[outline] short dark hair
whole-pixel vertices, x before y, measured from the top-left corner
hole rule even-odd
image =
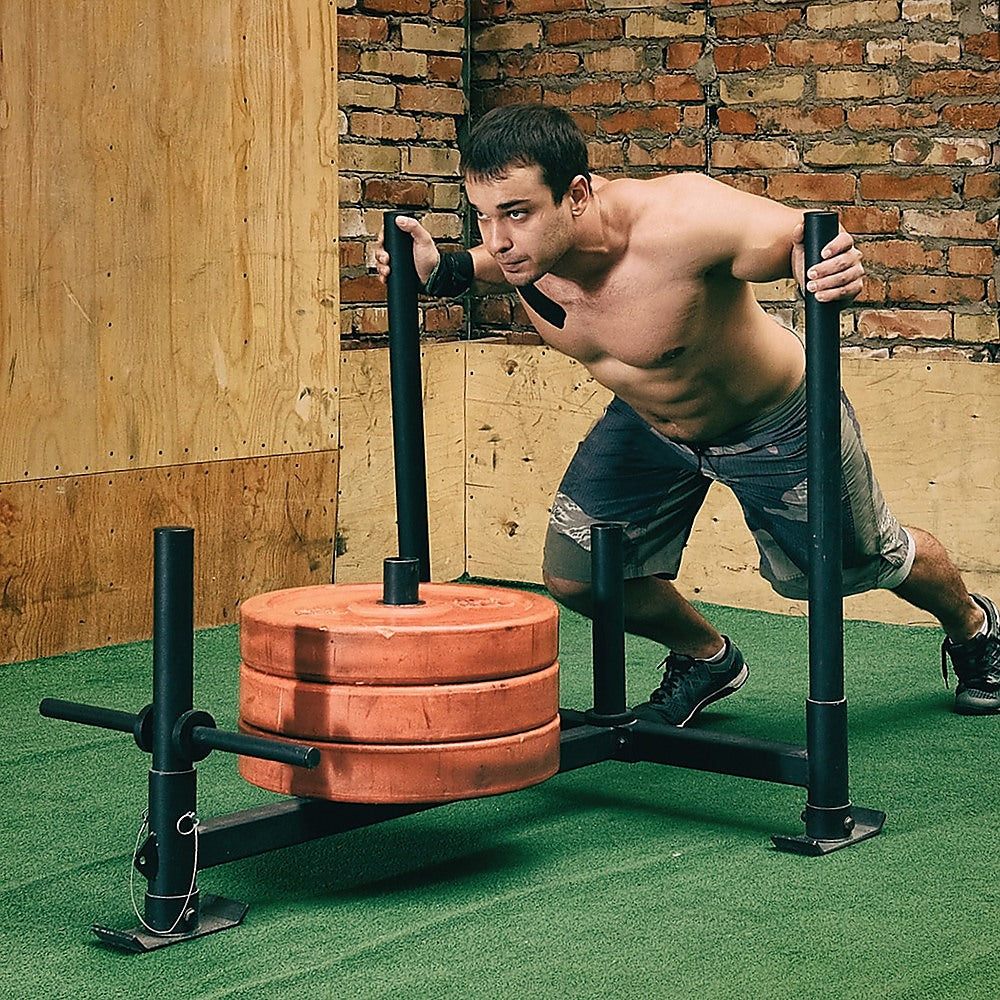
[[[560,203],[574,177],[581,175],[590,178],[587,147],[583,134],[571,116],[563,110],[539,104],[516,104],[494,108],[473,126],[462,154],[460,170],[464,178],[495,180],[503,176],[510,167],[538,165],[555,203]]]

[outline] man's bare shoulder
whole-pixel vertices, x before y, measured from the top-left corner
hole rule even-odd
[[[661,226],[668,218],[676,223],[706,221],[717,212],[731,211],[740,194],[727,185],[698,172],[681,172],[645,179],[630,179],[624,178],[607,181],[597,188],[598,197],[608,210],[621,219],[628,219],[632,227],[646,220]]]
[[[633,253],[659,257],[666,252],[684,254],[692,268],[702,270],[714,267],[728,256],[729,244],[724,234],[743,207],[732,203],[727,195],[734,189],[697,172],[681,172],[647,179],[623,179],[610,181],[598,189],[598,196],[615,229],[626,234]]]
[[[644,179],[630,178],[617,178],[611,179],[595,178],[595,188],[601,197],[618,202],[629,202],[640,203],[652,200],[657,201],[680,194],[707,193],[732,190],[725,185],[704,174],[692,171],[667,174]]]
[[[772,200],[746,192],[701,173],[691,171],[638,180],[609,181],[599,194],[635,246],[646,248],[650,253],[659,253],[665,244],[687,254],[692,265],[703,270],[714,269],[738,258],[749,246],[782,244],[776,253],[783,257],[787,254],[792,230],[800,218],[800,213]]]

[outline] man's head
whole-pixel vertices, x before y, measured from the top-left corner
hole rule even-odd
[[[577,237],[577,223],[590,202],[591,189],[586,146],[578,128],[566,112],[540,105],[520,105],[498,108],[488,113],[474,128],[463,155],[462,168],[468,200],[475,211],[483,243],[503,271],[506,281],[521,288],[560,266],[573,251]]]
[[[501,178],[513,167],[539,166],[545,184],[551,192],[555,205],[561,202],[574,178],[581,175],[589,180],[588,153],[583,135],[571,116],[560,109],[538,104],[520,104],[495,108],[487,113],[472,129],[462,155],[460,171],[466,180],[495,181]]]

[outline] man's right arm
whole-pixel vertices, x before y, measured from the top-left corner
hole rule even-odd
[[[425,286],[441,265],[441,255],[429,233],[415,218],[400,215],[397,219],[398,228],[410,234],[413,240],[414,263],[420,283]],[[502,271],[482,244],[468,251],[472,261],[473,287],[475,291],[481,292],[506,285]],[[381,281],[385,282],[390,270],[389,253],[385,250],[383,233],[380,233],[376,251],[376,269]]]

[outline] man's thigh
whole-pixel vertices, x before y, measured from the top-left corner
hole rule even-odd
[[[699,472],[697,460],[657,434],[626,405],[615,399],[581,444],[568,467],[553,503],[545,544],[544,569],[551,577],[586,582],[590,575],[590,527],[594,522],[611,521],[623,524],[625,575],[629,578],[659,574],[674,578],[694,519],[711,482]]]

